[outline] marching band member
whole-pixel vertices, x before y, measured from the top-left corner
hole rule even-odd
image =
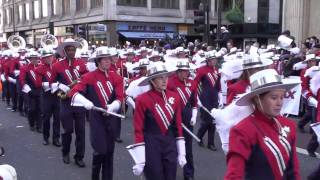
[[[295,125],[292,121],[280,116],[280,113],[285,93],[288,89],[289,90],[300,83],[294,82],[284,82],[275,70],[271,69],[267,69],[258,72],[250,76],[250,82],[251,92],[247,93],[236,101],[236,105],[243,106],[252,105],[256,107],[254,112],[231,129],[230,138],[229,151],[227,155],[227,170],[224,180],[235,179],[264,179],[268,180],[273,179],[277,180],[284,179],[300,179],[298,160],[296,150],[296,138]]]
[[[150,84],[153,88],[151,90],[138,96],[136,99],[136,108],[134,112],[134,123],[135,143],[132,147],[132,149],[137,151],[137,158],[142,158],[135,162],[141,162],[133,166],[133,173],[136,175],[140,175],[143,171],[147,180],[176,180],[177,161],[182,168],[186,163],[185,154],[185,142],[183,136],[182,127],[180,98],[173,92],[167,89],[168,75],[165,65],[161,62],[155,64],[150,70],[146,79],[140,82],[141,87],[142,86]]]
[[[60,55],[64,58],[52,66],[52,78],[54,83],[51,84],[51,88],[53,93],[58,89],[60,90],[60,119],[64,131],[62,135],[62,148],[63,162],[66,164],[70,164],[70,159],[69,155],[70,151],[70,147],[72,140],[72,135],[75,130],[76,138],[75,142],[76,148],[76,153],[74,157],[76,165],[80,167],[86,167],[83,159],[85,151],[85,110],[83,107],[71,106],[71,99],[67,97],[66,98],[62,97],[70,90],[70,87],[76,84],[81,75],[87,73],[86,67],[84,61],[80,61],[75,59],[76,48],[80,46],[80,43],[75,41],[72,39],[66,39],[63,43],[59,45],[57,50]]]
[[[23,66],[20,70],[19,82],[20,82],[22,88],[22,92],[26,93],[25,94],[25,99],[27,103],[27,115],[31,131],[37,130],[37,132],[42,133],[42,122],[41,120],[39,110],[40,112],[40,101],[41,83],[41,79],[39,75],[37,74],[35,70],[38,65],[39,61],[39,55],[37,52],[33,51],[28,53],[27,57],[30,61],[30,64]]]
[[[189,130],[193,132],[193,128],[196,123],[197,115],[198,111],[197,106],[197,87],[193,80],[189,79],[191,68],[188,59],[179,59],[177,63],[177,69],[176,74],[170,77],[168,81],[168,90],[171,90],[177,93],[180,97],[181,106],[182,114],[182,121]],[[183,133],[185,140],[186,152],[186,156],[187,164],[183,167],[184,173],[184,180],[190,180],[194,178],[194,166],[193,162],[192,143],[192,138],[187,132],[183,131]]]
[[[230,104],[237,96],[237,95],[245,93],[248,89],[249,85],[249,77],[256,72],[257,72],[270,65],[274,62],[273,61],[268,59],[261,59],[260,57],[248,55],[244,55],[244,57],[241,71],[243,72],[237,82],[229,86],[227,92],[228,92],[227,97],[227,104]]]
[[[304,130],[304,126],[309,122],[313,122],[314,120],[314,108],[316,108],[318,103],[316,99],[313,95],[310,89],[310,78],[307,74],[306,76],[306,71],[310,68],[314,66],[317,66],[318,62],[316,58],[315,54],[308,54],[303,62],[303,64],[307,64],[307,67],[301,70],[300,74],[300,78],[302,82],[301,84],[302,90],[301,95],[302,93],[302,101],[304,105],[305,109],[305,113],[301,119],[298,123],[298,128],[301,132],[305,132]],[[310,148],[309,151],[309,155],[315,157],[314,148]]]
[[[8,77],[9,87],[10,95],[12,103],[11,111],[14,112],[16,112],[17,108],[17,80],[16,76],[15,71],[19,71],[19,55],[17,52],[13,52],[12,57],[11,57],[9,62],[10,62],[8,66],[9,66]]]
[[[111,112],[118,112],[121,106],[121,102],[123,101],[123,79],[115,72],[110,70],[112,62],[112,55],[110,50],[106,47],[97,50],[96,55],[95,62],[98,68],[95,71],[88,73],[82,77],[80,82],[72,88],[68,95],[73,98],[71,104],[79,103],[84,105],[87,110],[91,110],[95,104],[96,106],[104,108]],[[90,111],[89,119],[90,125],[91,144],[94,150],[92,163],[92,180],[99,180],[101,168],[102,170],[102,180],[112,180],[113,174],[113,158],[115,143],[114,143],[116,136],[112,124],[112,119],[121,120],[113,116],[104,115],[100,112]]]
[[[10,59],[12,55],[12,51],[11,50],[7,50],[3,53],[4,59],[4,61],[2,65],[3,72],[2,77],[2,81],[4,82],[3,87],[5,94],[7,106],[7,109],[11,109],[10,105],[10,101],[11,97],[10,96],[9,83],[8,79],[10,66]]]
[[[201,88],[201,92],[199,94],[199,98],[204,107],[208,109],[217,108],[219,104],[218,94],[220,89],[219,85],[220,85],[219,81],[220,77],[216,68],[217,60],[215,51],[211,51],[206,53],[206,57],[201,61],[205,60],[206,65],[198,69],[196,74],[195,81],[196,85]],[[200,110],[201,120],[201,124],[199,129],[197,135],[201,141],[199,145],[203,147],[203,143],[202,139],[205,133],[208,131],[208,148],[213,151],[217,150],[215,146],[214,140],[215,130],[215,125],[212,123],[213,119],[209,113],[205,111],[201,108]]]
[[[60,129],[59,106],[59,100],[56,93],[52,94],[51,91],[50,84],[54,83],[53,75],[52,66],[55,62],[54,53],[54,51],[50,49],[43,49],[42,54],[43,64],[39,65],[36,69],[36,73],[41,77],[42,87],[42,94],[41,99],[42,97],[43,119],[43,145],[49,145],[50,129],[51,124],[50,121],[51,117],[53,117],[52,129],[52,144],[58,147],[62,146],[61,145],[59,138],[60,140]]]

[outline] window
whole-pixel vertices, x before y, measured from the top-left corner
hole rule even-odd
[[[5,24],[9,24],[10,22],[10,18],[9,20],[10,14],[9,9],[6,9],[5,16]]]
[[[221,3],[221,8],[223,12],[227,11],[231,9],[232,9],[233,5],[233,0],[222,0],[220,1]],[[218,9],[218,5],[217,1],[219,0],[215,0],[215,9],[216,13]]]
[[[57,0],[52,0],[52,9],[53,15],[57,15],[58,14],[57,7]]]
[[[197,0],[186,0],[187,6],[187,8],[188,10],[197,9],[199,8],[199,5],[201,1]]]
[[[23,6],[21,5],[19,5],[19,21],[22,21],[23,19]]]
[[[267,0],[258,0],[258,23],[268,23],[269,13],[269,1]]]
[[[34,7],[34,18],[36,19],[40,17],[39,8],[40,10],[39,1],[37,0],[33,2],[34,4],[33,3]]]
[[[63,10],[63,14],[69,14],[70,12],[70,0],[63,0],[65,1],[61,1],[63,2],[62,6]]]
[[[144,7],[147,7],[147,0],[117,0],[117,5],[128,6]]]
[[[10,24],[10,12],[9,8],[7,9],[6,10],[6,24]]]
[[[43,17],[47,17],[48,15],[48,0],[42,0],[42,15]]]
[[[179,9],[179,0],[152,0],[152,8],[162,8],[175,9]]]
[[[103,0],[91,0],[91,8],[96,8],[104,6],[103,5]]]
[[[31,19],[29,17],[29,3],[26,3],[25,6],[26,20],[27,20]]]
[[[76,7],[77,11],[80,10],[86,9],[86,0],[76,0]]]

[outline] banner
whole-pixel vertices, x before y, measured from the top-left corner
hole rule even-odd
[[[301,84],[300,84],[291,89],[290,91],[286,92],[282,108],[281,113],[282,114],[286,114],[297,115],[299,114],[299,110],[301,94]],[[300,77],[298,76],[291,76],[287,78],[287,79],[295,81],[300,81]]]

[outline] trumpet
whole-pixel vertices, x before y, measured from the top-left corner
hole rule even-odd
[[[69,97],[67,97],[67,93],[63,92],[65,91],[59,90],[61,91],[58,91],[57,95],[61,100],[65,100]],[[79,80],[76,80],[72,81],[72,83],[67,86],[70,88],[70,89],[79,82]]]

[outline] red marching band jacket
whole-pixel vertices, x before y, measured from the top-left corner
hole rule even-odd
[[[275,117],[282,126],[282,130],[278,130],[276,122],[269,119],[259,111],[255,111],[255,112],[240,122],[231,129],[229,140],[229,151],[227,155],[227,161],[228,167],[224,180],[245,179],[264,179],[268,180],[273,179],[275,180],[290,179],[300,180],[299,165],[296,150],[296,132],[295,123],[281,116]]]
[[[41,88],[42,84],[41,76],[40,75],[36,73],[36,66],[32,64],[27,64],[29,65],[23,66],[20,69],[20,73],[19,80],[22,88],[25,84],[28,84],[32,90]]]
[[[118,100],[121,104],[124,98],[123,85],[123,78],[113,71],[109,71],[107,74],[99,69],[95,69],[97,70],[85,74],[81,78],[80,82],[77,83],[71,90],[68,94],[69,97],[73,97],[76,93],[80,92],[80,93],[85,95],[90,101],[92,101],[95,106],[106,108],[108,104],[112,103],[114,100]]]
[[[81,76],[82,75],[88,72],[84,61],[75,59],[70,62],[65,58],[60,61],[53,64],[52,69],[53,76],[54,82],[57,81],[66,85],[70,85],[74,80],[78,80]]]
[[[54,82],[53,72],[52,67],[52,65],[46,64],[40,64],[36,69],[37,75],[38,73],[41,77],[42,82],[49,82],[50,84]]]
[[[307,99],[311,96],[311,97],[313,96],[311,91],[310,88],[310,77],[306,77],[304,76],[306,71],[309,68],[304,68],[306,69],[301,70],[300,74],[300,78],[302,83],[301,82],[302,92],[302,96]]]
[[[139,143],[144,142],[145,133],[152,134],[167,135],[168,133],[172,133],[172,129],[176,129],[176,132],[173,132],[177,138],[183,138],[182,130],[181,105],[180,99],[178,95],[172,91],[166,90],[163,94],[153,89],[149,91],[140,95],[136,99],[136,108],[134,114],[135,143]]]
[[[250,85],[248,80],[245,80],[241,79],[239,80],[235,83],[229,86],[227,92],[227,105],[231,103],[235,98],[237,95],[245,93],[247,88],[248,88],[249,84]]]
[[[173,91],[177,93],[180,96],[181,106],[182,111],[183,109],[187,104],[187,103],[191,102],[190,106],[196,108],[197,106],[197,87],[194,81],[190,79],[188,79],[184,82],[178,79],[177,75],[174,75],[170,77],[168,81],[168,89]]]

